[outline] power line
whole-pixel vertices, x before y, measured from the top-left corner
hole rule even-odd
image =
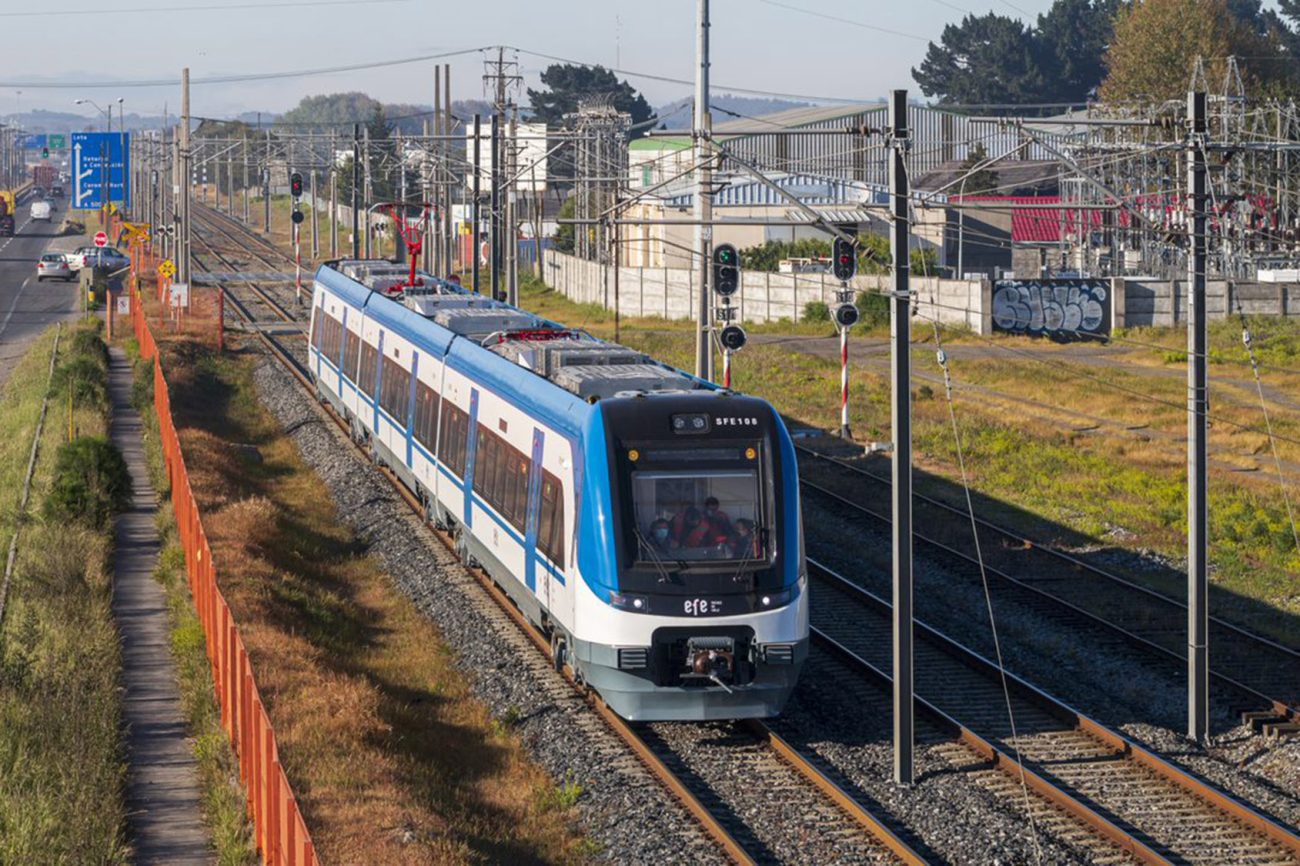
[[[830,14],[792,5],[774,0],[758,0],[766,5],[780,8],[835,22],[849,25],[881,33],[924,42],[931,41],[924,37]]]
[[[190,78],[191,85],[236,83],[299,78],[321,75],[405,65],[473,54],[488,50],[489,46],[388,60],[286,71],[207,76]],[[91,88],[128,89],[150,87],[180,86],[180,78],[115,81],[100,78],[77,81],[0,81],[0,86],[22,89],[84,89]]]
[[[338,6],[356,6],[401,3],[408,3],[412,0],[293,0],[293,2],[273,3],[219,4],[175,7],[156,6],[123,8],[119,9],[100,7],[96,8],[6,11],[0,13],[0,18],[23,17],[46,17],[56,15],[73,15],[82,16],[100,14],[118,15],[132,13],[170,14],[203,11],[221,11],[247,9],[256,9],[260,10],[284,8]]]

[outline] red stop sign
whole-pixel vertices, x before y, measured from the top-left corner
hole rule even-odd
[[[105,247],[108,242],[108,238],[105,232],[101,231],[95,234],[93,241],[96,247]]]

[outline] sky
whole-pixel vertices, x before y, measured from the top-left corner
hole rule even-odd
[[[193,115],[225,117],[244,111],[285,111],[305,95],[360,90],[386,102],[432,103],[433,60],[381,68],[231,83],[201,83],[204,77],[304,71],[464,51],[441,62],[451,62],[453,99],[481,98],[484,54],[473,49],[505,44],[522,50],[506,57],[518,61],[525,85],[537,87],[539,74],[551,61],[524,51],[676,79],[694,78],[695,0],[237,0],[0,0],[0,32],[8,32],[0,75],[0,115],[40,108],[95,115],[93,107],[73,105],[74,98],[88,98],[104,106],[122,97],[127,114],[177,113],[180,86],[124,86],[126,82],[178,80],[182,66],[191,68]],[[711,0],[712,76],[715,91],[725,92],[729,86],[872,102],[893,88],[905,87],[922,96],[909,74],[946,23],[990,11],[1033,22],[1052,0],[810,0]],[[622,74],[655,105],[691,94],[691,86]],[[11,38],[30,31],[48,31],[50,38]]]

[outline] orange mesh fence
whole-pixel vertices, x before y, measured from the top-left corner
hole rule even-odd
[[[169,392],[156,343],[144,312],[138,283],[131,297],[132,326],[144,360],[153,360],[154,398],[166,471],[170,482],[176,522],[185,557],[187,574],[196,609],[206,635],[206,649],[220,706],[222,724],[238,756],[240,776],[247,793],[249,814],[254,824],[257,848],[267,864],[292,866],[317,864],[315,851],[295,797],[280,764],[273,728],[258,692],[250,661],[236,624],[217,582],[215,565],[190,482],[170,407]],[[157,262],[141,248],[137,274],[152,269]]]

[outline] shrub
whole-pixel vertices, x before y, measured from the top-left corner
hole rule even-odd
[[[829,307],[826,303],[818,301],[811,301],[805,305],[803,313],[802,320],[806,322],[829,322],[830,318],[830,312]]]
[[[55,371],[52,388],[54,394],[65,399],[70,395],[78,407],[89,407],[105,410],[107,406],[107,394],[104,373],[92,357],[77,355],[62,363]]]
[[[104,437],[82,437],[60,446],[55,459],[54,476],[50,491],[44,502],[44,514],[48,521],[81,521],[98,529],[104,527],[111,515],[129,505],[131,493],[129,472],[124,459],[116,447]]]
[[[868,330],[889,324],[890,318],[890,300],[887,295],[875,292],[864,292],[857,294],[856,304],[861,315],[859,327]]]

